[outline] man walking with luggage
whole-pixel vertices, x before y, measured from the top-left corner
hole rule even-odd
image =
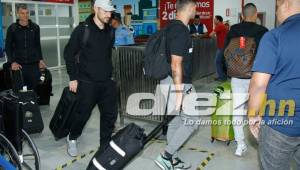
[[[91,14],[86,20],[86,21],[75,28],[65,49],[65,57],[67,69],[70,79],[69,87],[71,91],[77,93],[78,106],[75,113],[73,122],[70,129],[70,133],[67,138],[68,152],[70,156],[78,156],[77,145],[77,139],[81,134],[84,127],[89,118],[94,107],[97,104],[101,113],[100,120],[100,149],[104,149],[104,147],[108,145],[114,128],[114,124],[117,118],[117,94],[116,83],[111,79],[112,73],[112,61],[111,57],[113,44],[113,37],[111,33],[112,29],[109,25],[112,11],[115,10],[110,0],[95,0],[94,7],[95,14]],[[87,30],[89,33],[86,42],[83,42],[87,35]]]
[[[43,60],[41,47],[40,36],[40,29],[38,25],[29,20],[29,11],[25,4],[20,4],[17,9],[17,14],[18,18],[16,22],[9,26],[6,37],[5,48],[6,53],[8,57],[8,62],[11,63],[11,69],[14,71],[21,70],[23,75],[24,85],[26,85],[28,89],[35,89],[39,82],[40,74],[40,69],[47,68]]]
[[[291,162],[295,159],[296,169],[300,169],[300,91],[299,87],[300,81],[300,70],[299,66],[300,60],[299,54],[300,54],[299,42],[300,36],[300,0],[277,0],[277,19],[281,25],[265,34],[261,41],[256,57],[253,68],[254,72],[250,84],[250,97],[248,114],[250,121],[250,130],[259,143],[259,153],[262,169],[267,170],[285,170],[290,169]],[[266,109],[266,100],[269,105],[268,109]],[[262,95],[267,94],[266,99]],[[260,117],[262,113],[265,117]],[[279,123],[281,122],[289,122],[287,123]]]
[[[177,152],[197,128],[196,124],[188,125],[184,122],[197,119],[198,117],[185,114],[184,111],[180,113],[183,95],[191,95],[195,94],[192,88],[191,69],[191,64],[193,48],[192,41],[189,32],[188,25],[189,21],[195,17],[196,11],[196,2],[193,0],[177,0],[176,4],[177,12],[176,20],[171,21],[167,28],[167,37],[168,49],[170,56],[169,60],[170,60],[172,74],[161,81],[161,90],[166,99],[169,91],[168,113],[177,113],[174,119],[169,123],[167,135],[167,145],[163,152],[158,156],[155,162],[160,168],[165,170],[182,169],[187,169],[191,167],[191,165],[186,163],[179,159]]]
[[[239,103],[242,101],[246,101],[247,96],[251,77],[251,70],[254,58],[255,58],[255,53],[251,53],[252,49],[251,51],[246,51],[252,54],[242,54],[248,57],[250,62],[241,62],[231,65],[229,60],[228,70],[245,70],[247,67],[250,74],[249,77],[246,77],[242,74],[237,73],[233,75],[231,81],[231,85],[233,96],[233,126],[235,137],[237,143],[237,147],[235,155],[240,156],[247,150],[247,146],[244,140],[245,139],[243,128],[244,126],[242,122],[246,114],[246,103]],[[232,26],[230,32],[229,32],[225,41],[225,58],[227,59],[233,56],[239,58],[239,53],[234,53],[237,51],[244,45],[243,49],[251,49],[251,47],[248,48],[247,46],[252,45],[251,40],[253,40],[255,45],[255,52],[262,37],[268,30],[268,29],[260,25],[256,24],[257,16],[257,8],[253,3],[249,3],[244,6],[243,15],[243,21],[240,23]],[[237,47],[236,44],[240,44]],[[231,71],[228,75],[230,76]],[[249,66],[246,64],[250,64]]]

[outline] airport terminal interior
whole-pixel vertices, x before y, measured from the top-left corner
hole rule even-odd
[[[20,4],[25,4],[29,13],[29,19],[40,27],[40,40],[43,59],[52,76],[52,93],[49,104],[39,106],[44,126],[42,132],[30,134],[30,138],[37,148],[37,152],[32,151],[29,145],[23,145],[23,152],[38,153],[38,157],[23,155],[21,159],[28,164],[29,168],[22,164],[23,169],[42,170],[85,170],[93,158],[99,147],[100,135],[100,115],[98,107],[94,108],[90,117],[83,130],[82,134],[77,140],[78,154],[73,157],[68,154],[66,137],[56,140],[49,126],[63,93],[64,88],[69,86],[69,77],[64,56],[64,50],[74,29],[81,22],[85,21],[93,12],[93,0],[0,0],[1,26],[1,49],[5,53],[5,45],[8,27],[19,18],[18,12]],[[164,120],[164,116],[135,116],[127,112],[129,106],[127,102],[129,96],[136,93],[154,94],[159,81],[150,79],[143,75],[143,60],[145,47],[150,36],[162,28],[171,20],[175,19],[176,5],[176,0],[111,0],[96,0],[96,2],[113,5],[118,16],[123,25],[123,29],[134,38],[134,44],[114,45],[112,52],[112,62],[113,68],[112,79],[116,82],[118,90],[117,96],[118,110],[118,117],[113,130],[113,134],[130,124],[134,123],[144,129],[147,135]],[[241,22],[244,6],[249,3],[255,4],[257,11],[256,23],[265,27],[269,30],[275,29],[279,26],[276,15],[276,0],[195,0],[197,6],[196,11],[202,25],[206,30],[191,35],[193,46],[191,63],[192,67],[191,80],[196,93],[219,95],[217,87],[225,83],[230,83],[230,78],[224,80],[219,77],[216,64],[216,53],[219,49],[217,38],[209,34],[215,31],[215,16],[222,16],[222,22],[229,31],[231,26]],[[205,115],[200,118],[201,125],[192,134],[181,147],[178,154],[183,161],[191,164],[190,170],[257,170],[262,169],[258,148],[258,142],[251,133],[247,124],[244,128],[244,139],[247,150],[240,156],[236,156],[237,143],[233,137],[229,135],[228,139],[213,137],[214,130],[211,124],[211,119],[219,119],[210,115]],[[164,150],[167,144],[165,132],[160,131],[134,158],[126,163],[125,170],[158,170],[162,168],[155,163],[157,156]],[[153,108],[153,102],[146,100],[138,106],[147,110]],[[300,169],[295,160],[291,160],[289,164],[291,170]],[[5,69],[1,66],[8,61],[7,54],[0,58],[0,70]],[[233,127],[228,124],[228,129],[220,133],[233,133]],[[0,161],[0,169],[6,166],[1,165],[2,161]],[[108,168],[99,168],[97,169],[112,170]],[[35,166],[38,158],[39,166]],[[0,149],[0,159],[3,153]],[[230,101],[231,97],[223,100]]]

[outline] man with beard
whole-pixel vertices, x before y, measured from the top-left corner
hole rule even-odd
[[[77,146],[77,139],[81,134],[84,127],[89,118],[94,107],[97,104],[101,113],[100,124],[100,149],[104,149],[109,143],[114,128],[114,124],[117,118],[117,100],[116,83],[111,79],[112,73],[112,58],[111,58],[113,43],[112,29],[109,25],[112,11],[115,10],[110,0],[95,0],[94,7],[95,14],[91,14],[86,20],[86,21],[75,28],[65,49],[64,56],[66,63],[67,69],[70,79],[69,85],[70,91],[76,93],[78,102],[77,107],[70,130],[68,137],[67,135],[68,154],[74,157],[78,155]]]

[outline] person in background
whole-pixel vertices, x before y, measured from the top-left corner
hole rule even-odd
[[[22,70],[22,74],[24,82],[23,83],[28,89],[33,90],[35,89],[39,82],[40,74],[40,69],[46,68],[46,64],[43,60],[40,37],[40,27],[29,19],[29,10],[25,4],[20,4],[17,8],[17,14],[18,18],[16,22],[12,24],[8,27],[7,32],[5,44],[5,51],[7,55],[9,64],[11,62],[11,69],[14,71],[18,70]]]
[[[76,27],[72,33],[69,41],[64,50],[64,59],[65,57],[67,71],[70,79],[69,85],[70,91],[76,93],[77,105],[69,134],[67,137],[67,151],[69,155],[74,157],[78,155],[77,144],[77,140],[81,135],[84,127],[91,115],[93,109],[97,104],[101,114],[100,119],[100,147],[99,151],[102,152],[110,142],[117,118],[118,113],[117,108],[117,90],[116,83],[112,79],[112,72],[113,68],[112,63],[112,54],[113,42],[112,29],[109,24],[111,13],[115,10],[110,0],[96,0],[94,4],[94,9],[95,13],[90,15],[85,22]],[[86,29],[90,32],[85,47],[82,43]],[[79,54],[77,60],[74,59]]]
[[[132,32],[126,26],[122,24],[121,17],[120,13],[113,13],[112,16],[111,21],[111,25],[115,30],[115,46],[128,45],[136,43],[134,41],[134,40]]]
[[[194,23],[189,25],[190,34],[194,36],[201,35],[207,35],[207,33],[208,31],[206,26],[200,22],[200,16],[198,15],[196,15],[193,21],[193,22]]]
[[[296,169],[300,168],[300,80],[300,69],[299,65],[300,61],[300,50],[299,46],[300,32],[300,0],[277,0],[277,19],[281,25],[265,34],[262,39],[257,53],[253,68],[253,75],[250,84],[250,94],[248,114],[250,125],[250,130],[253,135],[258,141],[259,145],[258,150],[262,169],[267,170],[286,170],[291,169],[290,167],[292,160],[295,160]]]
[[[228,20],[226,20],[224,24],[226,27],[229,32],[231,27],[230,25],[230,21]]]
[[[268,30],[268,29],[260,25],[256,24],[257,14],[257,8],[253,3],[249,3],[244,6],[243,15],[243,21],[240,23],[232,26],[226,38],[225,43],[225,50],[229,45],[232,40],[239,41],[241,37],[254,38],[256,46],[257,48],[262,37]],[[233,116],[232,118],[233,122],[242,122],[246,114],[246,103],[240,104],[240,101],[246,101],[244,98],[248,96],[240,95],[234,95],[237,94],[247,94],[249,89],[250,79],[251,77],[247,79],[236,76],[231,78],[231,85],[233,96],[232,95],[233,105]],[[235,139],[237,143],[237,147],[235,155],[240,156],[247,150],[247,146],[245,142],[245,137],[243,129],[244,125],[242,124],[233,124]],[[244,64],[240,62],[240,65],[230,66],[227,67],[238,67],[243,68],[248,67]],[[255,56],[252,55],[254,59]]]
[[[209,36],[212,37],[216,36],[217,40],[217,49],[215,61],[216,67],[217,76],[219,76],[215,79],[218,81],[225,81],[227,80],[227,76],[225,72],[225,62],[223,53],[224,51],[224,42],[226,37],[229,30],[226,27],[223,22],[223,18],[221,16],[217,15],[214,19],[214,29],[210,34]]]

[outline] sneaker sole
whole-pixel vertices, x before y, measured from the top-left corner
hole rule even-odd
[[[242,157],[247,150],[247,147],[246,149],[242,151],[241,155],[235,153],[235,156]]]
[[[155,163],[158,167],[159,165],[159,169],[160,167],[162,170],[166,170],[168,169],[164,169],[166,168],[162,166],[159,162],[155,160]]]

